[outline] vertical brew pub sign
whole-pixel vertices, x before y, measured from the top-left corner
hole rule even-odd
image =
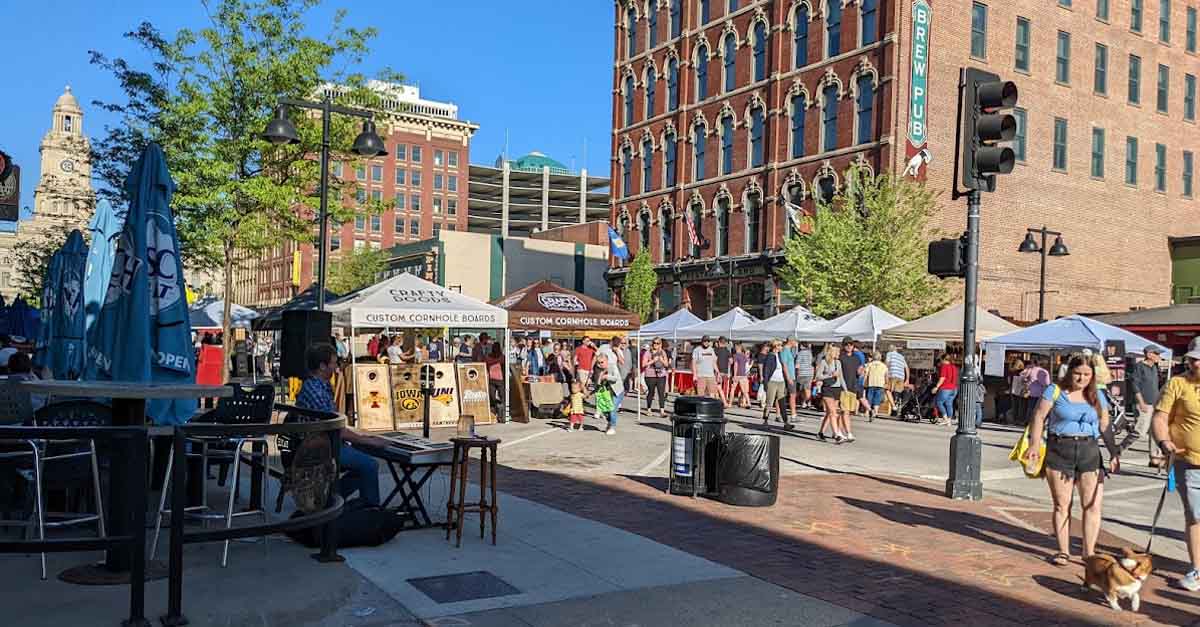
[[[905,153],[906,165],[902,175],[921,181],[925,180],[927,167],[932,157],[927,145],[929,112],[928,105],[929,47],[932,14],[930,0],[915,0],[912,4],[912,25],[911,34],[909,110]]]

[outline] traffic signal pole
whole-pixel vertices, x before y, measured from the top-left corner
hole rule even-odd
[[[967,247],[964,290],[963,369],[961,373],[957,401],[958,426],[950,446],[950,471],[946,486],[946,493],[950,498],[977,500],[982,498],[981,464],[982,444],[977,432],[975,417],[976,406],[982,400],[978,396],[978,384],[982,375],[976,347],[976,320],[979,256],[981,191],[971,189],[967,194]]]

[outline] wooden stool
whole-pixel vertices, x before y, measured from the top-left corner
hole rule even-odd
[[[500,443],[500,439],[474,437],[450,438],[454,446],[451,467],[451,474],[447,512],[447,528],[446,539],[449,540],[451,529],[456,529],[456,546],[461,547],[462,532],[465,513],[479,513],[481,540],[485,535],[485,526],[486,514],[491,513],[492,543],[496,545],[496,532],[498,509],[496,481],[496,464],[497,448]],[[470,450],[476,448],[480,449],[480,501],[476,504],[465,505],[465,494],[467,490],[467,478],[469,470]],[[489,503],[488,496],[489,483],[491,495]],[[456,484],[458,500],[455,504]]]

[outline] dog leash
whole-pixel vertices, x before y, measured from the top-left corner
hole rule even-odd
[[[1156,508],[1151,527],[1149,532],[1149,536],[1145,551],[1146,554],[1150,554],[1152,544],[1155,534],[1158,521],[1163,509],[1167,492],[1171,486],[1171,481],[1174,464],[1175,453],[1171,453],[1168,457],[1167,464],[1167,476]]]

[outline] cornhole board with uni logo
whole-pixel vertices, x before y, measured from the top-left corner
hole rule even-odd
[[[474,424],[495,424],[495,418],[492,414],[489,399],[487,371],[484,363],[465,363],[457,366],[461,414],[474,416]]]
[[[433,367],[435,372],[434,386],[430,398],[430,427],[436,428],[457,426],[459,411],[458,390],[454,369],[456,364],[444,363],[431,363],[397,366],[392,367],[393,388],[392,393],[396,430],[421,428],[423,423],[424,399],[420,387],[420,368],[425,367]]]
[[[391,383],[387,366],[382,364],[356,364],[354,371],[357,382],[357,394],[355,400],[358,429],[368,431],[395,431],[392,403]]]

